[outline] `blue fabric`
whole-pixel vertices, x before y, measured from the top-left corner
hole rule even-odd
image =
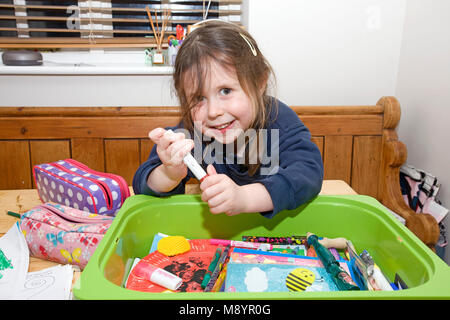
[[[237,185],[244,185],[254,183],[260,183],[264,185],[271,196],[274,207],[272,211],[260,212],[264,216],[270,218],[282,210],[295,208],[310,200],[320,192],[323,179],[323,164],[320,152],[316,145],[311,140],[311,135],[308,129],[302,122],[294,111],[282,102],[277,101],[277,107],[271,112],[267,126],[267,139],[266,152],[268,156],[254,176],[250,176],[246,167],[242,164],[238,164],[236,156],[225,154],[213,149],[211,154],[213,159],[222,159],[213,163],[217,173],[227,174]],[[146,183],[150,172],[161,164],[154,145],[148,159],[138,169],[133,180],[133,187],[135,194],[144,194],[156,196],[167,196],[175,194],[181,194],[185,192],[185,184],[193,175],[189,169],[187,177],[182,180],[180,184],[171,191],[166,193],[158,193],[150,189]],[[271,140],[278,137],[271,135],[271,129],[278,129],[279,144],[279,151],[270,149],[278,142]],[[181,122],[178,126],[165,128],[175,131],[182,126]],[[274,165],[276,154],[279,154],[278,166]],[[202,164],[206,169],[206,164],[203,160]],[[203,148],[207,147],[204,142]],[[271,150],[275,152],[273,156]]]

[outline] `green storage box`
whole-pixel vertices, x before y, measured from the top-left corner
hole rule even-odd
[[[406,299],[450,299],[450,268],[411,232],[399,222],[375,199],[367,196],[319,196],[308,203],[294,210],[281,212],[272,219],[265,218],[257,213],[232,216],[210,214],[206,203],[202,202],[198,195],[179,195],[166,198],[157,198],[138,194],[127,199],[104,238],[93,255],[73,289],[74,297],[78,299],[220,299]],[[369,253],[392,283],[396,272],[410,288],[397,291],[299,292],[237,293],[148,293],[128,290],[120,286],[125,272],[127,259],[138,257],[142,258],[148,254],[154,235],[159,232],[171,235],[181,235],[191,239],[198,238],[215,238],[241,240],[241,235],[280,236],[305,235],[308,231],[329,238],[344,237],[352,241],[359,254],[365,248]]]

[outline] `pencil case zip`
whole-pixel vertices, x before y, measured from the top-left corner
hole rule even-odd
[[[96,171],[89,168],[85,165],[72,159],[66,159],[50,163],[35,165],[33,172],[35,182],[41,201],[46,202],[50,201],[93,213],[114,216],[120,208],[127,197],[129,197],[130,193],[125,180],[120,176]]]
[[[98,223],[113,222],[113,217],[106,216],[102,215],[88,213],[84,211],[78,210],[64,206],[57,204],[48,203],[44,203],[44,204],[33,207],[34,210],[41,209],[47,210],[50,213],[54,214],[56,219],[62,222],[66,222],[76,224],[93,224]],[[22,216],[27,217],[26,213]]]
[[[73,159],[68,159],[64,160],[79,168],[86,171],[86,172],[105,177],[110,178],[117,182],[122,192],[121,193],[121,201],[124,202],[126,198],[130,196],[130,191],[128,187],[128,185],[124,179],[124,178],[118,175],[110,173],[100,172],[94,170],[85,165],[84,164]]]

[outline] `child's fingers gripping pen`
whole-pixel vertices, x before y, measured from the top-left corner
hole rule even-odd
[[[205,171],[195,159],[189,151],[183,158],[183,160],[184,164],[188,167],[197,179],[202,183],[203,179],[208,175]],[[173,132],[173,131],[169,129],[168,131]]]

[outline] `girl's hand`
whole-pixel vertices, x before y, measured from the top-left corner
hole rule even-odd
[[[202,191],[201,199],[206,202],[207,202],[210,208],[210,212],[214,214],[224,213],[230,216],[239,214],[247,211],[247,201],[250,201],[242,190],[241,186],[238,185],[226,175],[217,173],[213,165],[208,165],[207,170],[208,175],[199,186]]]
[[[183,161],[184,156],[194,148],[194,142],[190,139],[186,139],[184,133],[176,133],[170,130],[166,130],[162,128],[156,128],[149,133],[149,137],[157,146],[156,150],[159,157],[165,168],[165,172],[167,173],[168,177],[174,180],[178,180],[184,178],[187,174],[187,168]]]

